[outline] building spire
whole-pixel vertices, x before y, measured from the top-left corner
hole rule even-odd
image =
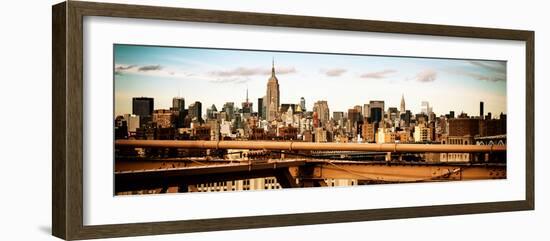
[[[404,94],[402,94],[402,96],[400,106],[400,112],[403,113],[406,111],[404,96]]]
[[[250,102],[249,101],[248,94],[248,87],[247,85],[246,92],[246,103]]]
[[[272,76],[275,76],[274,59],[274,57],[272,57]]]

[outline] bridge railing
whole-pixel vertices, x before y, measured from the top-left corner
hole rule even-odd
[[[289,141],[282,142],[268,141],[198,141],[176,140],[115,140],[115,147],[157,148],[175,148],[198,149],[239,149],[262,150],[287,150],[291,151],[296,150],[327,151],[325,150],[340,151],[361,151],[384,152],[398,152],[419,153],[423,152],[444,153],[483,153],[506,152],[506,145],[459,145],[437,144],[412,144],[390,143],[381,144],[365,143],[320,143]]]

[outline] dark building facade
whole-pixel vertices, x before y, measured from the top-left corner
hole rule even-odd
[[[383,112],[382,108],[375,107],[370,109],[370,118],[371,122],[376,123],[381,121],[383,116]]]
[[[172,100],[172,106],[170,109],[173,111],[174,115],[174,127],[179,128],[185,127],[184,126],[184,120],[186,116],[187,112],[185,108],[185,99],[180,97],[174,97]]]
[[[362,121],[361,111],[360,111],[356,109],[348,109],[348,121],[350,122],[351,126],[354,126],[358,123],[356,122]]]
[[[207,108],[207,119],[209,120],[213,120],[217,118],[218,112],[216,107],[213,103],[212,106],[209,108]]]
[[[249,102],[248,94],[248,90],[247,88],[246,95],[246,101],[244,102],[242,102],[242,109],[241,109],[243,114],[247,117],[249,117],[253,111],[253,103],[251,102]]]
[[[185,110],[185,99],[183,98],[178,97],[174,97],[172,101],[172,110],[177,111],[181,111]]]
[[[506,135],[506,131],[507,127],[506,123],[506,119],[487,119],[480,122],[480,136],[489,136]]]
[[[203,122],[202,117],[202,103],[198,101],[195,102],[189,106],[188,116],[191,120],[192,121],[196,118],[197,121],[201,123]]]
[[[404,126],[409,126],[411,121],[412,114],[410,110],[406,110],[405,112],[400,114],[400,117],[403,122],[404,122]]]
[[[152,120],[152,116],[154,109],[154,99],[149,97],[136,97],[132,98],[132,114],[137,115],[139,116],[140,120],[140,126],[144,126],[145,125]]]
[[[145,97],[134,97],[132,100],[132,112],[134,115],[145,116],[151,116],[153,112],[154,108],[154,100],[153,98]]]
[[[261,119],[265,119],[265,110],[263,102],[264,98],[258,98],[258,103],[257,101],[258,107],[257,106],[258,110],[258,117]]]
[[[230,121],[233,117],[234,116],[235,106],[234,102],[226,102],[223,106],[222,111],[226,113],[226,121]]]
[[[449,128],[449,136],[464,136],[468,135],[473,137],[474,136],[479,134],[479,127],[480,119],[474,118],[456,118],[454,119],[450,119],[448,120]]]
[[[484,102],[480,102],[480,116],[479,114],[480,119],[483,119],[484,117]]]
[[[283,127],[279,127],[279,137],[280,137],[284,140],[295,140],[297,139],[298,129],[289,125],[290,126]]]

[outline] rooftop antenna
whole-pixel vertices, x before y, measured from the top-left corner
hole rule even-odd
[[[274,65],[274,57],[272,57],[272,76],[276,75],[275,74]]]

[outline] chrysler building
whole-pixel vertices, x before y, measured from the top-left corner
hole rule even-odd
[[[404,113],[406,112],[405,103],[404,96],[402,93],[402,96],[400,106],[400,114]]]

